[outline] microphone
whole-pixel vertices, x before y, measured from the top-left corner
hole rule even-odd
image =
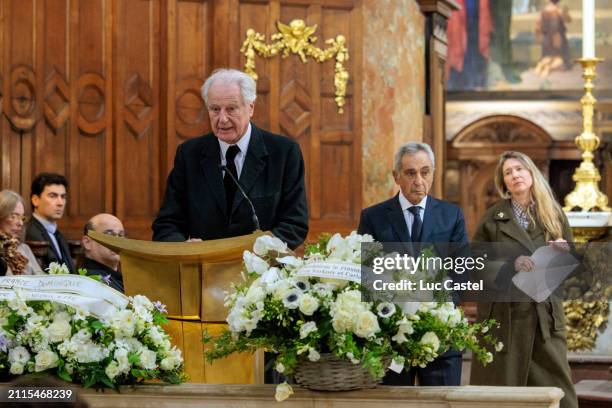
[[[226,165],[220,164],[219,168],[224,171],[226,175],[229,175],[238,188],[241,193],[248,203],[251,209],[252,213],[252,219],[255,227],[255,231],[260,230],[260,224],[253,204],[243,189],[241,185],[231,172]]]

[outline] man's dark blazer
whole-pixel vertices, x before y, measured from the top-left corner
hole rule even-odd
[[[178,146],[173,169],[168,178],[164,199],[158,215],[152,225],[154,241],[184,241],[189,238],[216,239],[237,236],[251,233],[254,229],[251,208],[238,190],[235,194],[231,214],[227,214],[226,202],[222,171],[219,167],[221,163],[220,145],[215,135],[211,133],[187,141]],[[269,230],[293,249],[300,245],[305,239],[308,231],[308,213],[304,179],[304,163],[299,145],[288,138],[270,133],[251,124],[251,137],[239,181],[255,208],[262,230]]]
[[[87,276],[98,275],[103,278],[107,276],[109,277],[109,286],[118,291],[124,294],[124,288],[122,279],[122,275],[120,271],[116,271],[101,263],[95,260],[84,257],[82,268],[87,269]]]
[[[420,242],[425,243],[449,243],[466,244],[457,246],[454,250],[470,250],[467,246],[468,241],[463,214],[460,208],[450,203],[428,196],[424,213]],[[410,235],[397,194],[391,199],[362,210],[358,230],[358,234],[370,234],[377,242],[410,242]],[[459,385],[461,374],[461,354],[455,350],[450,350],[424,368],[414,367],[408,372],[403,372],[399,375],[390,371],[385,377],[383,383],[390,385],[411,385],[417,371],[421,385]],[[456,254],[439,254],[439,256],[452,256]],[[466,276],[459,276],[458,280],[464,280]],[[451,274],[453,279],[457,278],[456,274]]]
[[[59,247],[62,252],[61,256],[57,252],[45,227],[32,215],[26,226],[26,241],[45,241],[49,243],[49,247],[46,254],[41,259],[42,263],[41,267],[45,272],[51,262],[63,263],[66,265],[71,273],[76,273],[74,263],[71,256],[69,245],[67,241],[59,229],[56,230],[55,236]]]

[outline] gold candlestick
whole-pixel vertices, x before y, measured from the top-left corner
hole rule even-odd
[[[571,211],[577,207],[584,211],[588,211],[592,209],[596,209],[600,211],[609,211],[607,196],[599,190],[598,184],[601,179],[599,172],[593,162],[593,152],[598,148],[600,141],[596,134],[593,131],[593,123],[594,107],[596,100],[592,92],[594,87],[593,80],[596,75],[596,64],[603,60],[598,58],[582,58],[577,61],[583,66],[583,77],[585,80],[585,93],[580,102],[582,106],[583,118],[583,131],[575,140],[577,146],[583,151],[581,164],[576,170],[572,178],[576,183],[574,190],[565,197],[565,204],[564,211]]]

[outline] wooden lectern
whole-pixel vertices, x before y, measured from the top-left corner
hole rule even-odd
[[[204,383],[247,384],[263,384],[263,353],[235,355],[216,361],[212,364],[205,363],[202,337],[205,330],[214,335],[218,334],[226,327],[225,320],[228,311],[224,306],[224,292],[230,290],[230,283],[240,281],[243,250],[251,250],[257,237],[266,234],[260,231],[253,234],[224,239],[196,242],[153,242],[114,237],[90,230],[88,234],[91,238],[121,255],[121,267],[126,295],[143,294],[153,301],[159,300],[167,306],[169,322],[165,328],[172,338],[174,344],[183,351],[186,372],[190,378],[189,382]]]

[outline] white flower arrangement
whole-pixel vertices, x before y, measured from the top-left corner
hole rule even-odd
[[[362,300],[361,284],[355,281],[326,277],[305,276],[304,269],[316,263],[338,263],[360,265],[363,258],[376,256],[377,252],[362,255],[361,248],[363,242],[373,242],[372,236],[353,233],[344,238],[339,234],[323,237],[315,244],[307,245],[304,258],[298,258],[289,253],[286,245],[277,238],[266,236],[257,239],[253,251],[244,251],[244,283],[233,286],[233,291],[227,294],[225,303],[229,310],[227,318],[229,330],[214,338],[206,335],[204,341],[214,346],[205,353],[209,362],[236,352],[253,352],[261,348],[277,353],[276,370],[289,376],[302,358],[318,362],[321,353],[330,353],[367,368],[374,378],[382,378],[386,370],[385,361],[392,360],[391,368],[400,373],[405,366],[424,366],[449,349],[471,349],[476,357],[485,363],[493,357],[479,341],[495,346],[496,340],[490,335],[481,335],[496,323],[492,321],[470,324],[459,309],[450,302],[431,302],[399,304],[388,302],[366,302]],[[286,382],[277,386],[276,399],[280,401],[289,397],[293,391]]]
[[[46,371],[66,381],[81,384],[85,387],[102,387],[115,388],[119,385],[136,383],[156,379],[171,383],[179,383],[185,380],[181,351],[171,344],[169,336],[159,325],[166,323],[163,306],[157,301],[155,305],[145,297],[138,295],[130,298],[127,307],[96,317],[82,309],[51,301],[25,301],[23,292],[15,288],[15,297],[7,301],[0,301],[0,372],[16,375]],[[53,274],[64,274],[66,269],[59,265],[52,265]]]

